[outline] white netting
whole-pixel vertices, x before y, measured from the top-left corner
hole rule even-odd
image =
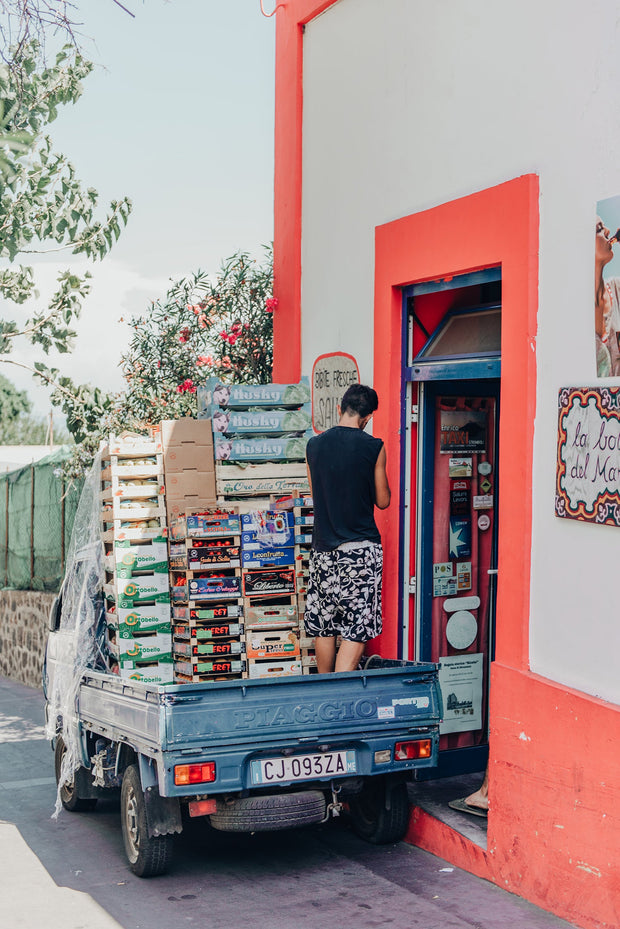
[[[85,482],[77,509],[66,565],[65,576],[61,589],[61,614],[59,631],[53,634],[55,640],[48,652],[48,682],[47,697],[48,707],[47,738],[52,739],[59,734],[66,748],[58,781],[58,789],[54,817],[58,817],[61,807],[61,787],[72,784],[76,772],[83,761],[75,711],[78,691],[83,672],[89,668],[105,668],[105,611],[103,593],[105,577],[104,547],[101,538],[100,514],[101,456],[98,455]]]

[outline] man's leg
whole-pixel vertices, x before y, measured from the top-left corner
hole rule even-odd
[[[356,670],[365,648],[365,643],[343,639],[339,648],[335,664],[335,670],[339,672]]]
[[[317,662],[317,669],[320,674],[333,672],[336,659],[336,636],[317,636],[315,639],[315,650]]]

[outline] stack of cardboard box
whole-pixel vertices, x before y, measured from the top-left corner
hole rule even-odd
[[[164,470],[166,490],[166,506],[169,523],[190,511],[215,505],[216,499],[213,441],[210,419],[197,420],[190,418],[183,419],[163,421],[161,427],[164,461]]]
[[[104,589],[110,667],[125,678],[160,683],[172,682],[172,649],[166,520],[164,501],[163,463],[161,440],[158,432],[151,438],[124,432],[121,436],[111,436],[107,446],[102,449],[100,511],[106,574]]]

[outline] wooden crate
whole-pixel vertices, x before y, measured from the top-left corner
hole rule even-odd
[[[304,462],[275,464],[250,464],[246,467],[216,463],[216,485],[218,496],[225,497],[262,496],[288,494],[301,489],[309,489],[306,470]]]

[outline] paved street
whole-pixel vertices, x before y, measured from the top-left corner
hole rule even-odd
[[[383,847],[369,846],[351,833],[344,822],[276,834],[233,836],[198,828],[180,838],[171,873],[151,880],[140,880],[129,871],[123,851],[118,805],[101,801],[94,813],[62,814],[52,820],[55,798],[52,751],[43,734],[43,694],[0,677],[0,922],[3,929],[147,929],[234,929],[249,926],[253,929],[376,929],[565,929],[570,925],[493,886],[405,843]]]

